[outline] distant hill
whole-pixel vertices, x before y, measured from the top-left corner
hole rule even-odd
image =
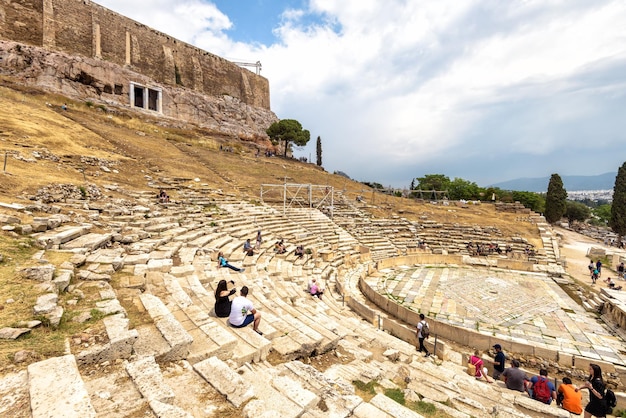
[[[606,190],[613,189],[617,172],[610,172],[593,176],[561,176],[564,184],[564,188],[568,191],[597,190]],[[550,177],[544,177],[540,178],[520,178],[494,184],[490,185],[505,190],[527,191],[536,192],[546,192]]]

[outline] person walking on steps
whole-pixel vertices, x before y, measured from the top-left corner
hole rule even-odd
[[[419,318],[420,316],[420,320],[416,326],[416,335],[418,339],[419,343],[418,352],[425,352],[425,357],[429,357],[431,354],[424,345],[424,340],[428,338],[429,334],[429,326],[427,322],[423,313],[420,313]]]

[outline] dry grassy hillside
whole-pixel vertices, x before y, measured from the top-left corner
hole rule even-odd
[[[36,90],[19,86],[8,79],[0,79],[0,148],[4,168],[0,176],[0,202],[28,203],[24,199],[46,185],[63,183],[83,187],[88,183],[100,186],[114,184],[128,190],[155,190],[148,185],[150,178],[158,183],[160,178],[184,178],[186,187],[207,187],[243,200],[259,200],[260,184],[289,182],[333,186],[353,200],[359,195],[363,196],[374,216],[382,217],[401,216],[411,219],[427,219],[443,222],[498,227],[505,236],[523,236],[536,246],[542,245],[536,227],[528,222],[516,222],[514,214],[497,214],[492,205],[475,205],[467,209],[415,203],[404,199],[378,194],[359,183],[326,172],[314,165],[277,157],[255,157],[256,146],[189,126],[182,126],[176,121],[121,109],[111,109],[82,102],[75,102]],[[0,326],[15,326],[15,318],[28,318],[38,293],[32,283],[25,282],[16,275],[16,270],[36,262],[31,257],[37,250],[28,237],[2,232],[0,236],[0,254],[6,255],[0,265],[0,294],[15,295],[13,303],[0,300]],[[19,349],[31,349],[44,356],[61,354],[64,348],[63,342],[66,335],[81,335],[89,325],[75,324],[68,321],[60,334],[43,327],[33,335],[15,342],[0,342],[0,371],[12,366],[11,356]],[[67,260],[67,253],[51,253],[46,256],[56,266]],[[101,188],[111,198],[118,197],[114,191]],[[233,148],[233,152],[220,152],[220,145]],[[172,199],[176,200],[177,190],[171,190]],[[61,110],[62,103],[67,103],[68,110]]]
[[[5,110],[0,114],[0,151],[8,156],[0,187],[0,201],[11,202],[23,194],[33,194],[39,187],[53,183],[70,183],[79,186],[87,182],[99,185],[116,183],[125,188],[147,190],[147,176],[154,178],[199,178],[202,183],[244,199],[258,199],[261,184],[289,182],[296,183],[330,185],[351,195],[362,194],[373,207],[375,216],[387,216],[398,214],[410,219],[417,219],[424,216],[437,221],[497,226],[506,234],[525,236],[530,239],[537,238],[536,229],[531,225],[513,222],[514,215],[496,214],[491,205],[474,206],[469,209],[453,209],[425,204],[416,204],[403,199],[376,194],[362,184],[325,172],[314,165],[281,158],[255,158],[256,146],[189,126],[185,127],[176,121],[121,109],[111,109],[82,102],[72,102],[60,96],[49,95],[37,90],[21,87],[6,79],[0,79],[0,107]],[[220,145],[233,148],[234,153],[220,152]],[[62,103],[67,103],[68,111],[61,110]],[[99,168],[101,164],[109,168],[109,173]],[[34,152],[39,154],[38,158],[33,157]]]

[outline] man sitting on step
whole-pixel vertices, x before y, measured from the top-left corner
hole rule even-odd
[[[249,290],[247,286],[243,286],[240,291],[240,295],[234,298],[231,305],[231,309],[228,321],[230,325],[236,328],[243,328],[253,322],[253,330],[260,335],[264,335],[258,328],[261,318],[261,313],[256,310],[251,301],[247,297]]]

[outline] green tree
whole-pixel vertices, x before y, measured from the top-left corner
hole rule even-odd
[[[548,186],[546,197],[545,210],[544,214],[547,222],[552,223],[557,222],[566,213],[566,205],[567,193],[563,185],[561,177],[557,174],[552,174]]]
[[[446,176],[442,174],[429,174],[422,177],[415,178],[418,180],[417,190],[418,189],[425,191],[429,191],[433,190],[438,191],[444,191],[448,190],[450,183],[450,179]]]
[[[310,132],[303,129],[301,124],[297,120],[289,119],[284,119],[274,123],[265,131],[274,145],[278,145],[282,140],[284,144],[284,156],[287,156],[287,152],[291,143],[293,143],[298,146],[303,146],[307,144],[310,139]]]
[[[316,149],[317,161],[316,159],[317,166],[322,166],[322,147],[321,138],[319,135],[317,138]]]
[[[611,211],[611,216],[609,221],[609,225],[614,232],[618,235],[618,242],[621,242],[622,237],[626,235],[626,163],[625,161],[619,169],[617,174],[613,191],[613,199]]]
[[[450,182],[448,186],[449,198],[452,200],[461,200],[459,199],[472,200],[479,199],[481,192],[485,192],[476,183],[465,180],[461,178],[456,178]]]
[[[522,203],[525,207],[530,209],[535,212],[539,213],[544,212],[546,202],[544,198],[541,194],[533,192],[523,191],[511,191],[511,200],[516,201]]]
[[[591,222],[596,225],[606,226],[609,222],[611,218],[612,208],[612,204],[603,204],[592,209],[592,213],[594,218],[595,218],[595,222]]]
[[[567,218],[570,225],[575,221],[582,222],[586,221],[590,217],[591,213],[591,209],[583,203],[569,200],[566,200],[566,211],[565,215]]]

